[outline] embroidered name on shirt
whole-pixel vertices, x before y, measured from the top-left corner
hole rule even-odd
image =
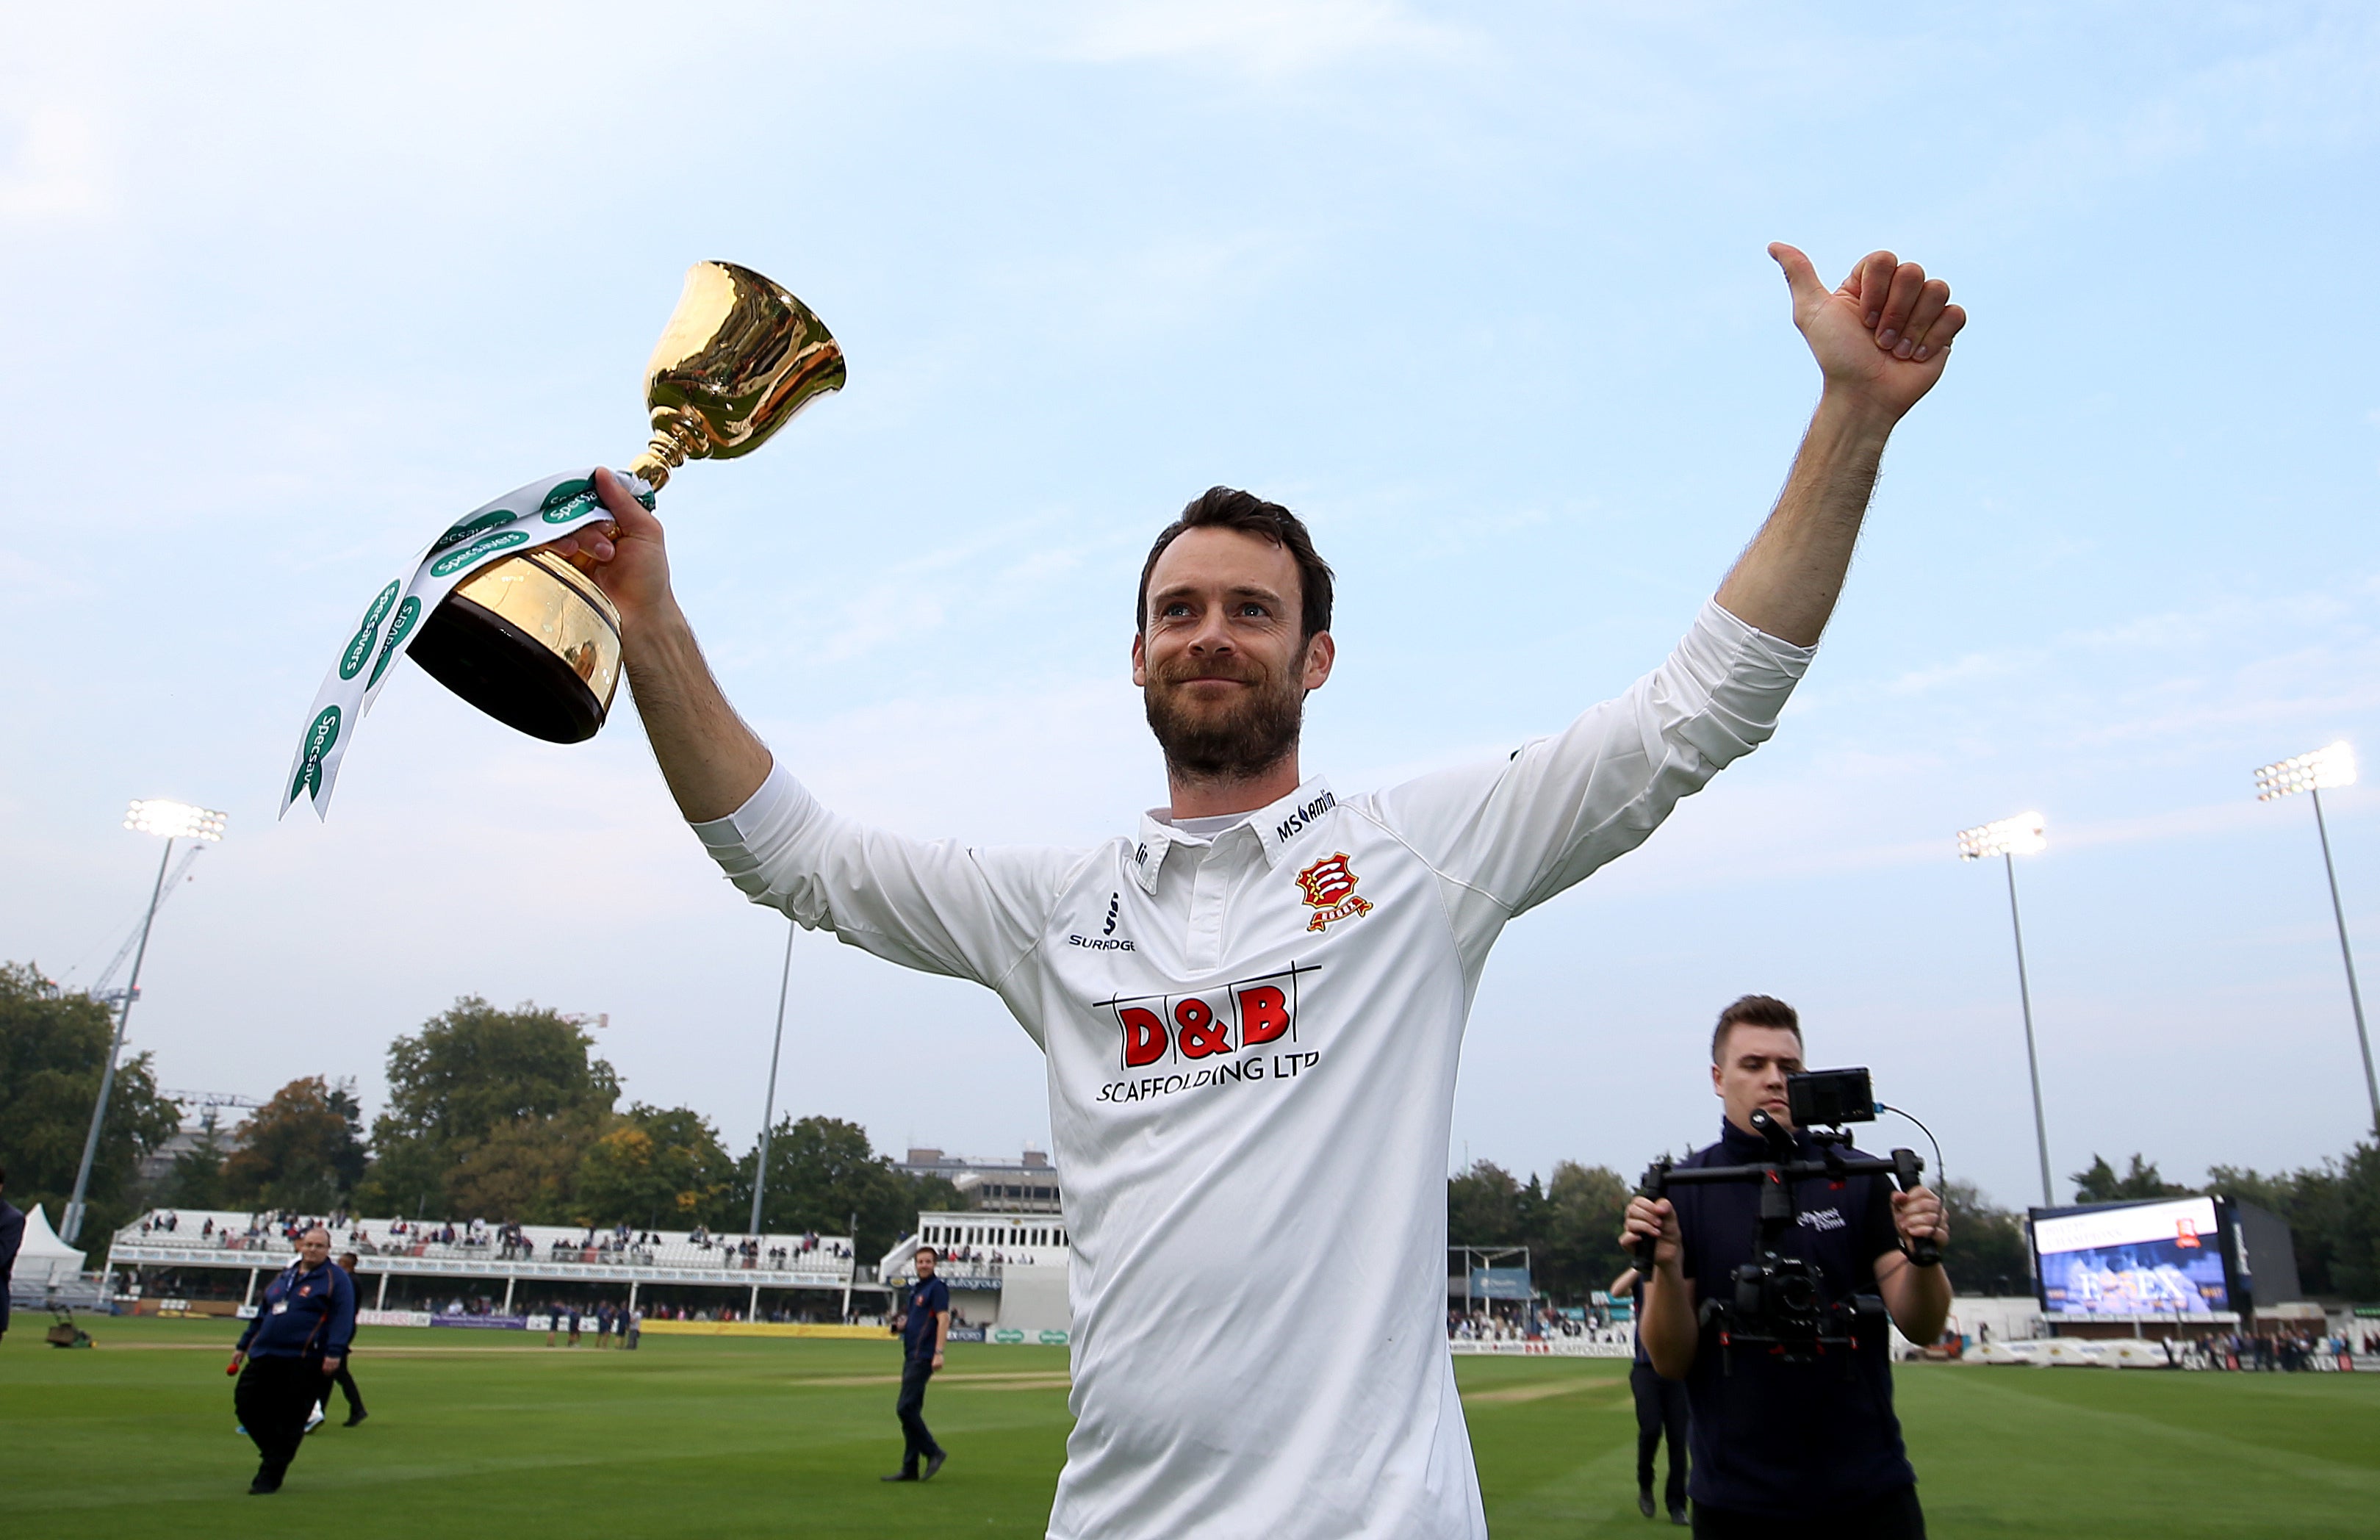
[[[1314,822],[1325,812],[1335,806],[1337,799],[1332,792],[1325,790],[1315,798],[1293,811],[1277,826],[1276,834],[1278,843],[1285,843]]]
[[[1338,852],[1314,863],[1298,873],[1296,879],[1306,903],[1317,910],[1305,928],[1310,932],[1321,932],[1331,923],[1349,917],[1360,917],[1373,909],[1372,903],[1354,892],[1359,879],[1349,867],[1349,855],[1343,852]]]
[[[1827,1209],[1803,1212],[1797,1216],[1797,1223],[1824,1232],[1846,1228],[1848,1222],[1838,1208],[1831,1207]]]

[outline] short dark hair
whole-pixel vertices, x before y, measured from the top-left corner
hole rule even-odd
[[[1725,1008],[1718,1016],[1712,1038],[1712,1061],[1715,1065],[1722,1062],[1727,1040],[1733,1027],[1742,1025],[1780,1029],[1791,1032],[1799,1042],[1801,1036],[1797,1013],[1789,1004],[1773,997],[1755,994],[1742,997]]]
[[[913,1249],[913,1255],[934,1255],[938,1260],[940,1254],[938,1248],[930,1244],[922,1244]]]
[[[1160,532],[1143,567],[1136,598],[1135,634],[1145,633],[1149,580],[1157,561],[1174,540],[1191,527],[1222,527],[1257,536],[1288,551],[1300,575],[1302,641],[1330,628],[1333,597],[1333,570],[1318,553],[1305,525],[1286,507],[1260,499],[1248,491],[1216,485],[1186,505],[1179,518]]]

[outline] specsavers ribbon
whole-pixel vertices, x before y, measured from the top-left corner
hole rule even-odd
[[[325,818],[341,761],[363,717],[369,712],[398,657],[406,653],[422,621],[457,586],[481,568],[512,553],[548,543],[609,516],[592,485],[592,470],[565,472],[516,490],[481,506],[449,527],[429,545],[410,571],[387,582],[363,611],[355,631],[321,685],[283,788],[281,815],[302,797],[310,802],[318,818]],[[616,472],[625,487],[650,508],[653,491],[638,478]]]

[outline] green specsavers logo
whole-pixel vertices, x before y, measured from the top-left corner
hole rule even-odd
[[[498,508],[456,523],[442,534],[431,548],[433,553],[445,552],[465,541],[513,521],[517,515],[509,509]]]
[[[485,555],[526,544],[531,539],[526,531],[509,530],[478,540],[438,559],[430,568],[431,575],[437,577],[447,576],[471,564]]]
[[[559,483],[547,494],[542,504],[542,518],[547,524],[556,525],[568,523],[596,510],[601,501],[587,479],[571,479]]]
[[[343,681],[353,679],[370,657],[382,623],[387,617],[399,591],[400,585],[393,580],[372,602],[359,624],[358,629],[343,654],[337,673]]]
[[[367,683],[368,688],[377,685],[396,654],[397,650],[417,624],[422,609],[419,597],[407,597],[398,608],[395,618],[382,645]]]
[[[302,762],[290,789],[290,798],[319,793],[322,783],[324,758],[338,739],[343,719],[341,709],[334,704],[324,708],[308,729],[301,745]]]

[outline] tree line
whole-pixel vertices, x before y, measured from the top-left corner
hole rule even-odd
[[[686,1107],[621,1106],[621,1079],[577,1021],[530,1003],[505,1012],[468,996],[388,1049],[389,1108],[366,1129],[352,1086],[317,1075],[293,1080],[234,1130],[207,1110],[193,1146],[145,1188],[139,1170],[181,1127],[182,1109],[158,1090],[149,1053],[133,1053],[119,1065],[89,1187],[85,1241],[118,1227],[150,1205],[581,1225],[740,1231],[747,1220],[759,1146],[733,1158],[710,1121]],[[0,964],[0,1158],[10,1200],[60,1213],[70,1192],[114,1025],[108,1006],[47,982],[33,964]],[[2197,1188],[2170,1182],[2139,1153],[2119,1174],[2103,1156],[2071,1177],[2075,1203],[2216,1194],[2253,1201],[2290,1224],[2301,1284],[2309,1294],[2380,1298],[2380,1146],[2367,1139],[2340,1158],[2286,1173],[2217,1165]],[[1564,1303],[1580,1303],[1630,1265],[1616,1238],[1633,1184],[1607,1167],[1559,1162],[1548,1182],[1481,1160],[1448,1181],[1449,1241],[1457,1245],[1528,1246],[1538,1288]],[[763,1220],[768,1231],[843,1232],[856,1214],[860,1255],[876,1255],[906,1231],[919,1209],[965,1207],[949,1182],[903,1173],[849,1121],[783,1118],[771,1132]],[[2022,1213],[1997,1206],[1970,1182],[1942,1187],[1955,1242],[1954,1275],[1962,1291],[2023,1294],[2033,1287]]]
[[[621,1079],[578,1021],[528,1002],[507,1012],[468,996],[388,1049],[389,1107],[366,1128],[352,1085],[317,1075],[292,1080],[234,1128],[206,1108],[189,1144],[153,1182],[140,1182],[140,1168],[180,1129],[183,1110],[157,1089],[149,1054],[133,1054],[119,1065],[87,1199],[86,1245],[151,1207],[362,1214],[396,1218],[666,1230],[742,1231],[749,1221],[759,1141],[735,1158],[708,1118],[691,1109],[622,1102]],[[0,1156],[12,1202],[61,1211],[72,1183],[114,1025],[108,1006],[49,984],[31,964],[0,964]],[[864,1128],[844,1120],[783,1117],[771,1132],[762,1226],[771,1232],[855,1233],[860,1256],[878,1255],[911,1228],[919,1208],[965,1208],[965,1197],[943,1178],[909,1176],[872,1148]]]

